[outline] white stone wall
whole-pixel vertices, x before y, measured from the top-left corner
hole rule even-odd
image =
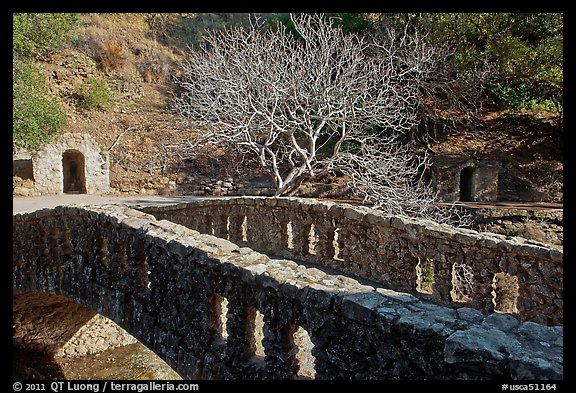
[[[98,145],[95,141],[89,134],[75,133],[63,133],[52,143],[47,145],[36,154],[33,158],[33,166],[35,185],[35,194],[63,194],[63,175],[62,154],[68,150],[76,150],[83,154],[85,162],[86,194],[92,194],[105,193],[110,190],[109,179],[109,167],[107,154],[103,153]]]

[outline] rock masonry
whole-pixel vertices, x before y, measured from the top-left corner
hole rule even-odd
[[[64,295],[112,319],[160,356],[185,379],[288,379],[308,377],[319,379],[563,379],[563,327],[546,326],[498,313],[486,314],[468,307],[455,309],[436,304],[334,271],[281,258],[272,258],[224,239],[204,234],[165,220],[156,220],[150,215],[120,206],[77,206],[43,210],[32,213],[14,215],[13,290],[16,295],[32,291]],[[298,330],[304,330],[309,338],[308,345],[293,337]],[[257,312],[263,316],[261,335],[255,333]],[[309,370],[303,370],[305,364],[311,365]]]

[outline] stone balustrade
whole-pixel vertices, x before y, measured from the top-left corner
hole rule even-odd
[[[241,197],[229,197],[194,201],[177,205],[147,207],[142,209],[160,219],[166,219],[207,234],[211,234],[254,249],[263,253],[321,265],[376,282],[393,289],[419,294],[443,305],[464,306],[475,308],[486,314],[496,311],[509,313],[521,320],[528,320],[547,325],[559,325],[563,323],[563,251],[561,247],[555,247],[520,238],[456,228],[427,221],[391,216],[373,209],[310,199],[291,198]]]
[[[340,273],[280,258],[272,258],[224,239],[198,232],[129,208],[116,206],[61,207],[13,216],[13,291],[15,295],[33,291],[65,296],[93,309],[116,322],[161,357],[185,379],[282,379],[305,378],[328,379],[563,379],[563,327],[542,325],[529,321],[522,322],[509,315],[496,313],[486,316],[472,308],[448,308],[373,284],[368,284]],[[317,244],[330,243],[329,228],[341,228],[338,242],[357,240],[359,249],[366,248],[375,231],[370,232],[365,222],[378,226],[381,216],[361,210],[326,204],[303,207],[294,200],[269,202],[255,199],[252,206],[228,200],[213,208],[213,214],[199,214],[205,206],[198,204],[198,212],[182,207],[181,216],[187,211],[207,228],[211,225],[216,235],[267,246],[277,243],[278,249],[291,236],[295,255],[305,254],[313,242],[300,241],[297,226],[315,225],[315,233],[320,239],[314,248],[318,259],[327,252]],[[268,232],[253,223],[256,218],[282,223],[287,217],[295,225],[289,237],[281,231]],[[389,219],[389,227],[399,231],[401,227],[409,233],[398,239],[409,238],[427,230],[405,221]],[[340,247],[339,254],[345,261],[353,252]],[[286,203],[293,208],[280,215],[281,209],[270,209]],[[296,221],[311,216],[322,217],[329,221]],[[355,226],[368,232],[351,232]],[[396,251],[399,257],[410,249]],[[208,217],[214,217],[214,225],[208,223]],[[318,214],[303,214],[310,209]],[[248,222],[241,219],[243,211]],[[332,217],[336,225],[329,226]]]

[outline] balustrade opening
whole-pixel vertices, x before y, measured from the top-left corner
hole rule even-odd
[[[249,345],[252,349],[254,355],[260,357],[265,357],[265,350],[263,344],[264,332],[263,334],[264,320],[263,314],[258,311],[255,307],[249,307],[247,310],[247,331],[249,335],[248,339]]]
[[[433,286],[435,278],[434,271],[434,264],[432,259],[426,258],[422,259],[418,258],[419,262],[416,266],[416,274],[417,278],[416,283],[416,290],[421,293],[429,294],[433,294]]]
[[[509,313],[513,314],[518,312],[517,305],[519,287],[518,282],[518,277],[504,272],[501,272],[494,275],[492,286],[493,290],[492,293],[493,297],[494,311],[504,313]]]
[[[299,366],[297,376],[308,379],[314,379],[316,374],[315,367],[315,358],[312,354],[312,350],[314,346],[308,333],[302,326],[293,326],[294,331],[293,336],[293,341],[297,349],[296,358]]]
[[[287,249],[294,249],[293,229],[293,225],[291,221],[285,221],[280,224],[282,225],[283,241],[284,242],[283,247]]]
[[[210,318],[212,334],[214,337],[219,338],[226,341],[228,337],[227,326],[228,300],[224,297],[217,294],[213,294],[209,299],[210,309]]]
[[[472,298],[473,286],[474,288],[473,272],[471,267],[465,264],[454,264],[452,270],[452,287],[451,296],[453,301],[463,303],[469,302]]]
[[[316,249],[319,241],[319,237],[316,233],[315,226],[314,224],[310,224],[307,231],[308,235],[308,253],[312,255],[316,255],[317,251]]]

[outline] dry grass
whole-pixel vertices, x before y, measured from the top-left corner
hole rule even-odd
[[[125,80],[133,81],[162,82],[173,72],[174,64],[182,59],[179,54],[172,48],[164,44],[158,40],[159,35],[148,22],[149,15],[134,13],[119,14],[99,13],[90,13],[82,16],[78,35],[83,38],[75,45],[77,49],[89,56],[97,62],[101,70],[107,73],[113,72],[117,76]]]
[[[97,58],[100,68],[105,72],[109,72],[115,70],[121,70],[124,66],[125,62],[125,58],[122,53],[123,52],[122,45],[118,43],[114,42],[105,42],[102,47],[100,53]]]

